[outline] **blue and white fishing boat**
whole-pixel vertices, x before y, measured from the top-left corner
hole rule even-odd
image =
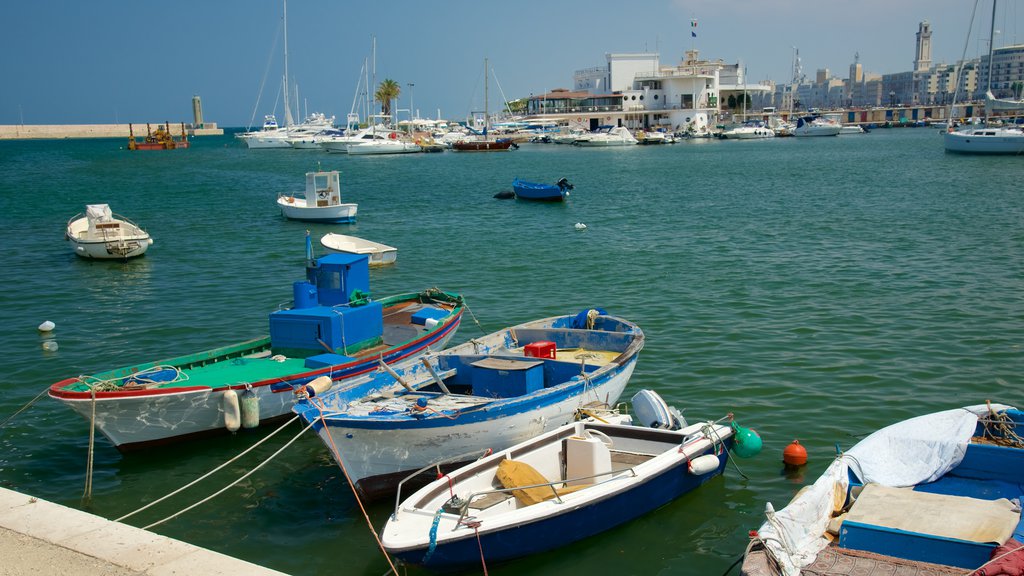
[[[563,201],[570,191],[575,187],[564,178],[557,181],[555,185],[524,181],[517,178],[513,181],[513,189],[517,198],[526,200],[549,201]]]
[[[685,419],[667,429],[611,422],[607,416],[597,414],[585,421],[571,423],[455,470],[427,485],[398,505],[381,533],[383,548],[402,562],[442,570],[468,568],[483,561],[501,561],[549,550],[583,539],[629,521],[666,504],[723,473],[729,455],[752,456],[760,450],[760,439],[750,430],[736,426],[728,415],[720,420],[686,425]],[[633,397],[634,412],[640,417],[639,401],[658,396],[646,389]],[[666,426],[669,420],[658,419],[655,426]]]
[[[334,388],[297,403],[294,410],[313,427],[358,491],[369,500],[388,495],[407,474],[424,466],[488,449],[502,449],[569,423],[577,409],[592,403],[615,403],[620,396],[633,371],[645,338],[641,328],[630,322],[592,309],[576,315],[558,316],[520,324],[413,361],[391,366],[382,363],[372,382]]]
[[[776,512],[770,503],[766,506],[767,521],[759,528],[744,560],[742,573],[751,576],[815,574],[1019,574],[1024,564],[1024,525],[1021,520],[1021,502],[1024,497],[1024,441],[1021,436],[1024,413],[1007,406],[989,404],[950,410],[913,418],[878,430],[839,456],[813,485],[800,492],[786,507]],[[858,572],[839,571],[836,566],[858,566]],[[1012,562],[1017,571],[1002,571]]]

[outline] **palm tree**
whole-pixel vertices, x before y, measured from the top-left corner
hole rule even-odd
[[[375,99],[381,103],[381,110],[384,115],[391,115],[391,104],[393,100],[398,98],[401,92],[400,84],[391,79],[384,79],[379,85],[375,93]]]

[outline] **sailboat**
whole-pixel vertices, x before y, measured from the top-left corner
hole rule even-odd
[[[274,116],[267,115],[262,130],[243,133],[235,136],[251,149],[278,148],[293,148],[291,140],[309,138],[323,131],[333,128],[334,120],[333,116],[329,118],[321,113],[314,113],[308,116],[303,122],[296,124],[292,116],[288,67],[287,10],[287,1],[283,0],[284,56],[283,97],[285,121],[283,126],[278,125]],[[297,86],[295,97],[297,101]]]
[[[988,67],[988,83],[986,93],[985,120],[984,124],[965,126],[957,129],[951,124],[944,136],[944,145],[947,152],[975,154],[1024,154],[1024,131],[1019,125],[1010,125],[990,124],[989,119],[990,114],[995,111],[1024,111],[1024,102],[1018,101],[996,99],[992,94],[991,89],[994,43],[991,39],[995,36],[996,0],[993,0],[990,33]],[[959,90],[959,77],[948,117],[952,119],[952,111],[956,101],[956,94]]]
[[[458,151],[506,151],[513,147],[513,143],[511,139],[501,139],[491,140],[488,134],[489,124],[490,120],[488,106],[488,80],[489,72],[488,61],[485,57],[485,73],[484,126],[482,135],[474,138],[461,140],[452,144],[452,149]]]

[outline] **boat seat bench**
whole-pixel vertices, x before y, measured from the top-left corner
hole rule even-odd
[[[1020,511],[1007,499],[989,500],[888,487],[869,483],[857,498],[840,527],[839,547],[910,559],[972,569],[987,562],[992,551],[1011,536],[1020,521]]]

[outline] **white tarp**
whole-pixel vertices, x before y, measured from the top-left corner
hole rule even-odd
[[[838,497],[844,497],[848,486],[848,470],[852,469],[862,481],[897,487],[909,486],[934,480],[960,464],[979,417],[988,412],[988,405],[977,405],[917,417],[888,426],[870,435],[834,461],[818,480],[783,509],[775,512],[770,502],[766,506],[767,521],[757,531],[768,550],[777,560],[786,576],[798,576],[801,568],[811,563],[817,555],[829,542],[824,536]],[[1011,407],[993,404],[993,410],[1002,411]]]
[[[86,215],[88,227],[88,234],[95,235],[97,228],[97,224],[102,223],[113,222],[112,212],[108,204],[91,204],[86,206]]]

